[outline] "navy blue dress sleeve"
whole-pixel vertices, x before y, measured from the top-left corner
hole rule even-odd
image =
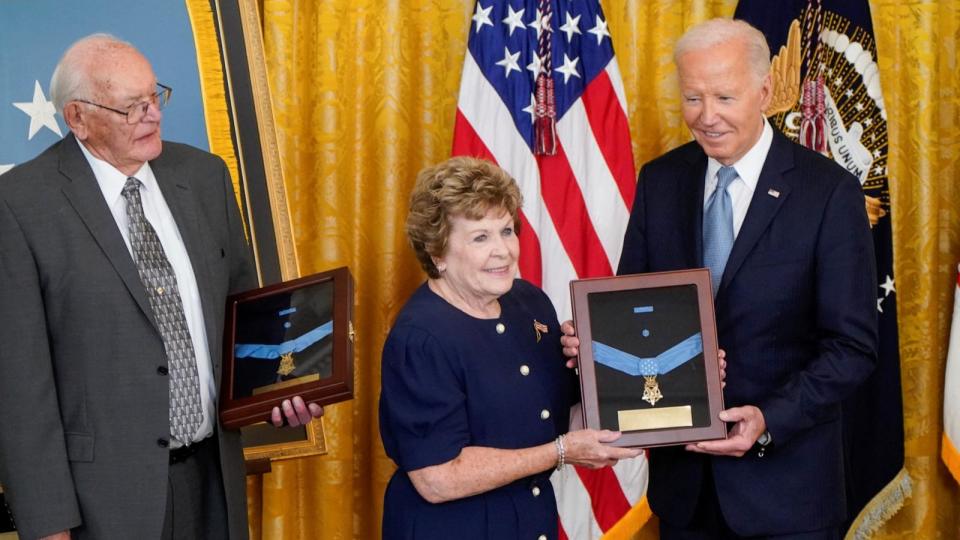
[[[453,364],[451,355],[425,330],[412,326],[404,326],[395,329],[388,338],[384,348],[382,361],[381,422],[390,427],[383,440],[387,452],[405,472],[447,462],[457,457],[470,438],[468,421],[465,407],[466,397],[462,375]]]

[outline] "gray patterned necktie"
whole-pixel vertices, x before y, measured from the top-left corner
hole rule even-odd
[[[146,290],[162,338],[168,361],[170,400],[169,414],[171,435],[182,442],[189,443],[203,421],[197,366],[194,349],[175,275],[156,233],[144,214],[140,192],[141,182],[135,178],[131,177],[126,180],[122,193],[126,201],[130,242],[133,256],[141,280]]]
[[[719,169],[717,176],[718,181],[715,189],[708,199],[704,213],[703,226],[703,255],[704,265],[711,270],[712,292],[716,296],[730,251],[734,242],[732,200],[726,188],[739,176],[733,167],[724,166]]]

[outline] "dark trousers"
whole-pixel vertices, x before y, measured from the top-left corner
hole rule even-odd
[[[748,537],[739,535],[730,529],[725,520],[720,506],[711,469],[708,465],[705,469],[704,481],[693,519],[687,526],[679,526],[660,520],[660,540],[840,540],[839,528],[832,528],[780,535],[752,536]]]
[[[196,444],[196,451],[180,459],[176,457],[177,451],[172,451],[167,496],[167,503],[161,540],[225,540],[229,537],[226,507],[217,438],[215,435]]]

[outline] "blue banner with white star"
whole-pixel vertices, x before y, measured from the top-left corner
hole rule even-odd
[[[904,467],[904,435],[891,224],[892,210],[889,196],[887,114],[883,97],[870,9],[867,0],[740,0],[735,15],[759,28],[766,35],[773,58],[772,76],[776,97],[768,112],[771,122],[790,138],[833,158],[861,182],[873,235],[878,275],[877,302],[880,335],[877,368],[859,389],[843,403],[844,444],[848,516],[846,538],[868,538],[886,519],[898,510],[911,491],[911,480]]]
[[[130,42],[140,50],[152,64],[158,80],[174,89],[170,106],[164,110],[163,138],[188,144],[204,149],[209,147],[206,131],[193,31],[185,2],[134,2],[114,0],[83,0],[72,2],[48,0],[5,0],[0,3],[0,174],[34,157],[69,132],[64,120],[55,110],[49,94],[50,77],[63,52],[76,40],[92,33],[105,32]]]

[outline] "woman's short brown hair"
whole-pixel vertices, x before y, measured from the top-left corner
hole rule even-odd
[[[478,220],[483,218],[491,208],[504,208],[514,220],[514,230],[519,232],[520,223],[517,215],[522,205],[522,196],[516,182],[504,171],[493,163],[472,157],[458,156],[419,171],[410,199],[410,207],[406,222],[406,234],[422,267],[431,278],[439,278],[440,274],[433,261],[433,257],[440,257],[446,252],[450,229],[450,217],[457,216]]]

